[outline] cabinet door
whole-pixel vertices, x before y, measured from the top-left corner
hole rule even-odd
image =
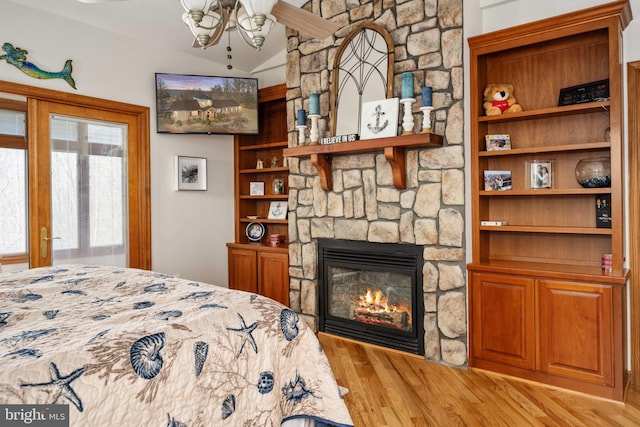
[[[266,296],[289,306],[289,278],[288,273],[289,263],[288,254],[284,253],[258,252],[258,292],[262,295]]]
[[[256,251],[234,248],[229,248],[228,256],[229,258],[229,288],[234,289],[257,293],[258,292],[257,281]]]
[[[569,282],[554,280],[540,280],[539,308],[540,312],[540,369],[551,374],[604,385],[613,385],[613,360],[612,356],[613,326],[612,314],[613,300],[612,286],[593,284]]]
[[[473,273],[471,283],[471,293],[472,297],[471,306],[471,341],[473,358],[506,364],[511,366],[533,370],[535,366],[534,282],[532,278],[486,273]]]

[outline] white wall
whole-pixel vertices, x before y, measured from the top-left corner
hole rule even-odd
[[[155,93],[154,72],[194,74],[247,76],[226,70],[226,64],[216,65],[189,55],[158,49],[60,17],[39,12],[7,0],[0,0],[0,44],[9,42],[28,51],[27,60],[47,71],[59,71],[67,59],[73,59],[73,74],[77,87],[76,92],[62,80],[39,80],[27,76],[5,61],[0,60],[0,80],[150,107],[151,121],[151,186],[152,268],[161,272],[180,275],[186,278],[223,285],[228,284],[226,242],[233,241],[233,137],[223,135],[169,135],[155,133]],[[177,154],[208,158],[208,192],[176,192],[173,188],[173,158]],[[285,78],[284,68],[276,68],[258,75],[260,87],[283,82]]]

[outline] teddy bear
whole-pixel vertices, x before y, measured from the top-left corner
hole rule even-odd
[[[517,103],[516,99],[513,94],[514,90],[514,86],[507,84],[489,84],[484,91],[484,101],[483,105],[486,115],[499,115],[504,113],[517,112],[523,111],[521,105]]]

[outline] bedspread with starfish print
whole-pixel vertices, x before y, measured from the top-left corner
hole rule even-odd
[[[64,265],[0,274],[0,404],[69,404],[70,426],[280,426],[284,420],[311,419],[319,425],[348,426],[352,424],[327,359],[314,333],[293,310],[262,296],[182,279],[150,271],[89,265]]]

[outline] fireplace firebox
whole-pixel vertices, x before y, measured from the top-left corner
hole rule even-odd
[[[424,355],[424,330],[423,323],[424,307],[422,291],[423,248],[414,245],[379,243],[330,239],[318,239],[319,326],[320,331],[420,355]]]

